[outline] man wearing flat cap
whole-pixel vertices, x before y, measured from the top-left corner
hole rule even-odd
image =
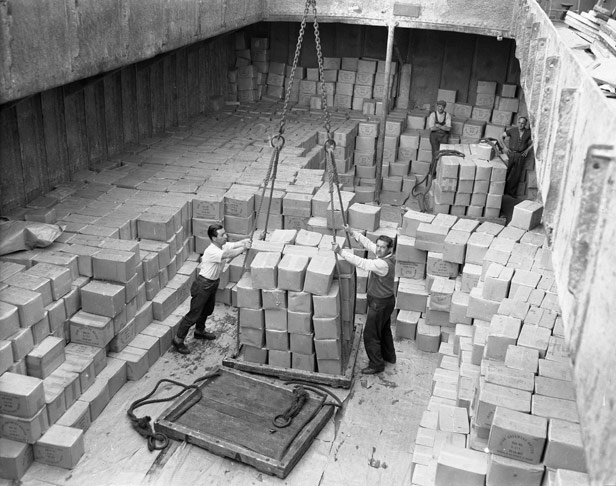
[[[430,140],[432,151],[432,159],[434,160],[435,154],[439,151],[441,143],[448,143],[449,133],[451,129],[451,116],[445,111],[446,103],[444,100],[438,100],[436,106],[436,111],[431,113],[428,118],[428,128],[430,131]]]

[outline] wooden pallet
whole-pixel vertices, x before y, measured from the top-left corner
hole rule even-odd
[[[294,398],[291,387],[268,383],[260,379],[234,370],[220,368],[217,375],[199,384],[201,398],[196,390],[191,390],[180,397],[156,421],[155,431],[164,433],[170,438],[188,442],[221,456],[250,465],[263,472],[282,478],[286,477],[308,449],[314,439],[332,415],[334,407],[321,396],[309,390],[309,397],[298,414],[286,428],[277,428],[271,421],[291,406]]]
[[[347,389],[351,387],[353,378],[353,371],[360,345],[363,326],[356,323],[353,342],[350,351],[344,374],[340,375],[332,375],[323,373],[306,371],[297,369],[285,368],[248,362],[237,358],[225,358],[221,364],[226,367],[257,374],[276,377],[282,380],[289,381],[303,381],[313,383],[322,384],[334,387]]]

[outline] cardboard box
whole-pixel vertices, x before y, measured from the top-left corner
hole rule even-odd
[[[495,411],[497,407],[503,407],[525,413],[530,412],[531,406],[531,393],[526,391],[516,389],[485,382],[485,380],[481,380],[479,385],[476,399],[474,403],[475,417],[475,423],[480,427],[489,428],[492,424]]]
[[[431,326],[426,323],[425,319],[420,318],[417,325],[416,338],[417,346],[421,351],[434,353],[438,352],[441,340],[441,330],[439,326]]]
[[[333,316],[331,317],[313,317],[314,334],[316,339],[341,339],[341,333],[340,316]]]
[[[301,370],[315,372],[316,368],[315,354],[303,354],[294,352],[292,355],[292,368]]]
[[[34,460],[33,447],[29,444],[19,442],[4,438],[0,438],[0,478],[17,481],[21,479]]]
[[[9,439],[30,444],[34,443],[46,432],[49,427],[48,416],[44,405],[39,411],[29,418],[20,417],[12,415],[0,414],[0,436]]]
[[[254,258],[251,264],[251,272],[253,288],[258,289],[277,289],[277,266],[281,259],[281,254],[276,252],[259,252]]]
[[[341,341],[338,339],[314,339],[314,343],[317,359],[341,359]]]
[[[43,299],[40,293],[10,286],[0,291],[0,301],[17,307],[20,327],[25,328],[29,327],[44,318],[44,304]]]
[[[106,280],[115,282],[126,283],[135,275],[137,266],[139,260],[136,254],[132,252],[110,249],[104,249],[92,256],[93,277],[100,280]]]
[[[10,372],[5,372],[0,378],[0,413],[23,418],[30,418],[37,414],[45,404],[45,400],[43,384],[41,379],[34,377],[26,376]]]
[[[327,295],[329,292],[332,284],[335,266],[335,259],[317,256],[317,257],[312,258],[306,270],[306,274],[304,284],[304,291],[310,293],[317,295]]]
[[[146,374],[149,368],[149,362],[147,350],[131,347],[133,346],[128,346],[118,353],[109,353],[109,356],[116,359],[121,360],[126,362],[126,375],[128,380],[138,380]]]
[[[428,292],[425,285],[425,281],[416,281],[409,279],[401,278],[399,282],[397,294],[397,309],[420,312],[425,312],[427,309]]]
[[[93,362],[91,358],[74,355],[68,355],[60,367],[58,367],[58,371],[65,372],[75,373],[78,375],[79,379],[80,394],[90,388],[95,381],[96,377]]]
[[[65,361],[65,342],[64,338],[48,336],[26,356],[26,363],[28,375],[42,379],[46,378],[52,372]]]
[[[289,333],[290,347],[290,351],[306,355],[314,354],[314,334],[310,333],[306,334],[300,333]]]
[[[238,307],[256,309],[262,309],[261,292],[253,287],[251,272],[246,272],[237,284],[237,291]]]
[[[569,421],[552,418],[549,422],[547,436],[547,444],[543,461],[546,467],[553,469],[566,469],[581,472],[587,472],[587,467],[580,425]]]
[[[268,364],[268,350],[264,348],[252,346],[244,344],[243,348],[244,352],[244,359],[248,362],[256,363],[261,364]]]
[[[50,280],[53,299],[58,300],[64,296],[70,291],[72,280],[73,280],[70,268],[65,267],[48,263],[38,263],[26,271],[27,274],[46,278]]]
[[[60,425],[52,425],[49,429],[34,445],[34,456],[36,461],[44,464],[71,469],[76,465],[85,452],[84,447],[84,431],[77,428],[67,427]]]
[[[576,403],[575,401],[537,395],[535,394],[532,398],[532,414],[552,419],[554,418],[564,420],[575,423],[579,423],[579,417]]]
[[[265,331],[266,347],[270,350],[289,351],[289,335],[287,331],[282,330],[278,330],[266,329]]]
[[[0,301],[0,340],[4,340],[19,330],[19,311],[16,306]]]
[[[81,297],[82,309],[86,312],[103,316],[114,317],[120,313],[125,308],[125,286],[114,284],[108,282],[92,281],[80,289]]]
[[[488,464],[488,470],[486,478],[486,485],[489,486],[507,485],[512,486],[541,486],[545,468],[542,464],[529,464],[517,460],[490,454]]]
[[[514,459],[531,464],[537,464],[541,462],[547,438],[548,421],[543,417],[539,417],[501,407],[496,407],[489,436],[488,445],[490,452],[497,455]]]
[[[278,266],[278,285],[280,289],[283,289],[295,291],[302,291],[307,268],[310,260],[307,256],[287,254],[289,255],[284,255]]]
[[[78,401],[86,402],[89,406],[90,420],[93,421],[97,419],[109,402],[111,398],[108,381],[104,377],[96,380],[92,386],[79,397]]]
[[[76,401],[60,418],[56,423],[58,425],[79,429],[83,431],[87,431],[91,424],[89,404],[83,401]]]
[[[487,454],[461,447],[457,447],[445,444],[439,453],[436,471],[435,486],[442,486],[451,485],[455,484],[469,486],[484,486],[487,472]]]
[[[90,345],[98,347],[104,347],[110,342],[114,335],[113,322],[111,318],[104,316],[88,313],[84,311],[79,311],[69,319],[70,337],[72,342]]]

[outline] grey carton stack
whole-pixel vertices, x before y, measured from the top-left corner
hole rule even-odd
[[[415,248],[423,248],[440,261],[436,267],[428,264],[426,280],[399,278],[397,336],[415,338],[419,349],[439,353],[440,365],[433,378],[432,396],[422,419],[416,440],[412,485],[442,485],[460,482],[492,486],[504,484],[553,485],[561,476],[576,479],[580,485],[588,481],[569,359],[557,299],[554,277],[544,235],[534,229],[541,219],[542,206],[527,200],[516,207],[510,226],[460,219],[448,228],[445,220],[423,222],[420,213],[407,212],[402,232],[409,238],[415,238]],[[401,237],[398,246],[399,256],[409,259],[410,249]]]

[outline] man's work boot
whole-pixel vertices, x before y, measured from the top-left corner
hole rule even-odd
[[[201,332],[194,331],[194,337],[195,339],[208,340],[215,340],[217,336],[213,333],[207,331]]]
[[[174,339],[172,339],[172,344],[176,351],[181,354],[190,354],[190,350],[188,348],[184,343],[185,342],[178,342]]]

